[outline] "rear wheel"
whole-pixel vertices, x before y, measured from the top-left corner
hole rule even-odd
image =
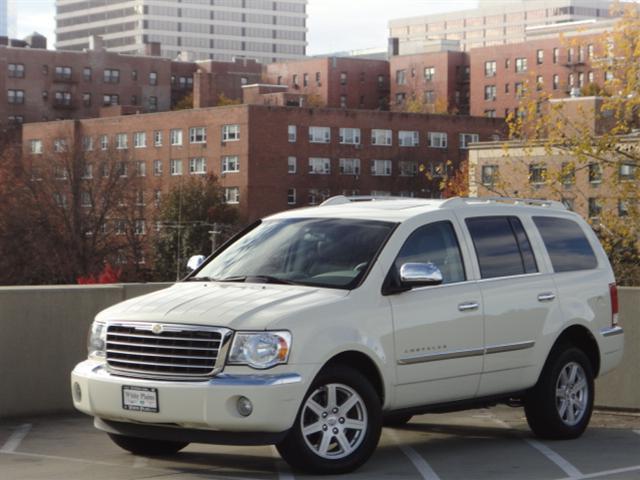
[[[583,351],[574,347],[568,347],[564,349],[559,349],[551,354],[538,382],[525,398],[525,412],[529,426],[537,436],[550,439],[570,439],[579,437],[587,427],[592,414],[594,398],[594,383],[591,363]]]
[[[339,474],[353,471],[366,462],[375,450],[381,433],[382,419],[380,400],[375,390],[369,381],[358,372],[348,367],[328,367],[321,372],[311,386],[303,402],[293,427],[287,436],[277,447],[280,454],[292,467],[311,473],[322,474]]]
[[[186,447],[190,443],[186,442],[177,442],[147,439],[114,434],[108,434],[112,441],[121,448],[130,452],[135,455],[152,456],[172,455]]]

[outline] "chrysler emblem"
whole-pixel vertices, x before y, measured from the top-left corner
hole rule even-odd
[[[160,324],[153,324],[151,329],[154,334],[159,335],[164,332],[163,326]]]

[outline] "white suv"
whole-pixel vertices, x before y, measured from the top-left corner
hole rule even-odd
[[[225,245],[184,281],[158,292],[121,303],[100,313],[91,327],[88,359],[76,367],[70,377],[75,408],[95,417],[95,425],[121,447],[135,454],[156,455],[175,453],[191,442],[249,445],[274,443],[285,460],[298,469],[321,473],[344,473],[361,466],[375,450],[383,426],[407,423],[412,415],[489,406],[500,402],[524,406],[529,426],[543,438],[573,438],[581,435],[590,420],[594,399],[594,378],[616,367],[623,355],[623,332],[617,321],[618,306],[615,279],[605,253],[587,223],[555,202],[510,199],[388,200],[336,197],[319,207],[281,213],[258,222]]]

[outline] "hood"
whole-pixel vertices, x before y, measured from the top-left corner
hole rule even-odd
[[[349,291],[330,289],[287,285],[183,282],[165,289],[117,304],[99,313],[96,319],[103,321],[126,321],[159,322],[227,327],[236,330],[261,330],[271,328],[288,328],[286,320],[296,316],[303,310],[321,305],[338,301],[348,295]]]

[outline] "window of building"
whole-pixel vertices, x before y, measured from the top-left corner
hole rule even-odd
[[[602,166],[598,163],[590,163],[588,166],[588,176],[590,184],[600,184],[602,181]]]
[[[392,136],[393,138],[392,130],[388,129],[372,129],[371,134],[371,144],[378,146],[392,146]]]
[[[81,194],[81,207],[85,208],[89,208],[92,207],[92,200],[90,192],[86,191],[82,191]]]
[[[587,47],[587,56],[589,59],[593,59],[594,57],[594,45],[592,44],[588,44]]]
[[[158,98],[155,96],[149,96],[148,99],[148,108],[150,112],[156,112],[158,109]]]
[[[83,167],[82,179],[92,179],[93,177],[93,164],[86,162]]]
[[[294,205],[298,202],[297,201],[296,195],[297,193],[295,188],[289,188],[287,192],[287,201],[288,205]]]
[[[618,201],[618,216],[621,217],[627,217],[629,214],[629,207],[628,202],[621,199],[619,200]]]
[[[459,135],[459,144],[461,149],[467,149],[469,144],[479,142],[479,134],[471,133],[462,133],[460,134]]]
[[[222,128],[222,137],[223,141],[227,142],[238,141],[240,140],[240,125],[235,124],[233,125],[224,125]]]
[[[289,156],[287,162],[288,173],[291,174],[296,174],[297,172],[297,158],[293,156]]]
[[[8,65],[7,63],[8,73],[8,77],[13,78],[24,78],[25,74],[25,69],[24,64],[10,63]]]
[[[505,59],[504,65],[506,70],[508,70],[510,67],[510,58],[506,58],[508,59]]]
[[[347,95],[341,95],[340,98],[340,108],[347,108],[348,104],[347,103]]]
[[[405,85],[406,83],[406,70],[397,70],[396,73],[396,84],[399,85]]]
[[[521,73],[526,72],[528,67],[527,64],[527,58],[516,58],[515,67],[516,74],[517,73]]]
[[[395,96],[396,101],[396,105],[403,105],[405,102],[406,98],[406,94],[401,92],[400,93],[396,93],[396,98]]]
[[[544,63],[544,50],[540,49],[538,49],[536,53],[536,63],[539,65]]]
[[[146,228],[145,221],[142,219],[136,219],[134,225],[134,234],[137,235],[144,235],[146,232]]]
[[[542,163],[534,164],[529,166],[529,183],[533,185],[541,185],[546,183],[547,179],[547,169],[546,165]]]
[[[292,83],[294,88],[299,88],[299,78],[297,74],[293,74],[292,77]]]
[[[67,141],[64,139],[55,139],[54,142],[54,152],[59,153],[66,152],[67,150]]]
[[[119,95],[115,94],[104,94],[103,97],[103,106],[107,107],[110,106],[114,106],[119,105]]]
[[[559,75],[554,73],[552,83],[553,90],[555,90],[559,89],[559,81],[560,83]]]
[[[72,76],[72,68],[67,66],[56,66],[54,71],[55,73],[55,78],[58,80],[71,80]]]
[[[116,172],[119,177],[127,177],[128,175],[128,166],[127,162],[123,161],[117,163],[116,168]],[[121,205],[125,205],[124,200],[121,200]]]
[[[398,163],[399,171],[399,175],[403,177],[413,177],[417,176],[418,172],[418,163],[414,161],[403,160]]]
[[[90,82],[92,79],[92,69],[89,67],[84,67],[83,70],[83,80],[86,82]]]
[[[179,146],[183,145],[183,133],[182,129],[171,129],[170,132],[170,144],[173,146]]]
[[[162,131],[157,130],[153,132],[154,140],[154,146],[157,147],[161,147],[163,143],[163,135]]]
[[[82,143],[83,151],[88,152],[93,150],[94,145],[93,141],[93,137],[89,136],[83,136],[82,141]]]
[[[415,147],[419,145],[419,131],[406,131],[402,130],[398,132],[398,141],[400,147]]]
[[[72,97],[70,92],[68,92],[56,91],[54,95],[54,105],[59,106],[71,106],[72,101]]]
[[[481,181],[484,186],[489,187],[493,187],[497,181],[498,175],[498,165],[483,165],[481,172]]]
[[[484,97],[485,101],[495,101],[497,97],[497,90],[496,85],[485,85],[484,90]]]
[[[106,151],[109,147],[109,137],[106,135],[101,135],[100,138],[100,147],[102,151]]]
[[[303,85],[304,87],[308,87],[309,83],[309,77],[308,73],[304,73],[303,76]]]
[[[476,251],[482,278],[494,278],[534,273],[538,271],[536,261],[528,239],[520,220],[516,217],[487,217],[467,218],[466,223]]]
[[[163,165],[161,160],[154,160],[153,163],[153,172],[154,176],[161,176],[163,172]]]
[[[633,164],[624,163],[619,166],[619,179],[622,181],[632,181],[636,179],[637,175],[637,166]]]
[[[595,197],[589,197],[588,200],[588,218],[596,218],[600,216],[602,211],[601,200]]]
[[[318,87],[321,86],[321,74],[320,72],[316,72],[315,77],[316,84]]]
[[[330,143],[331,139],[331,131],[329,127],[314,127],[312,125],[309,129],[309,143]]]
[[[116,148],[119,149],[127,149],[128,147],[128,135],[125,133],[118,133],[116,136]]]
[[[524,84],[520,82],[516,82],[514,85],[516,98],[522,98],[525,92],[524,85]]]
[[[24,90],[20,90],[10,89],[7,92],[7,102],[10,104],[24,104],[25,102],[25,94]]]
[[[83,93],[82,98],[83,106],[86,107],[90,107],[92,102],[91,99],[91,93]]]
[[[174,160],[170,160],[170,175],[173,176],[179,176],[183,174],[183,164],[182,160],[172,159]]]
[[[360,159],[352,158],[340,158],[339,161],[340,175],[360,175],[361,169]]]
[[[439,132],[428,132],[428,146],[432,148],[447,148],[448,144],[448,140],[447,133]]]
[[[371,160],[371,174],[374,176],[390,176],[392,173],[392,160]]]
[[[31,140],[30,143],[30,153],[32,154],[36,154],[38,155],[43,153],[43,144],[42,140],[37,139],[35,140]]]
[[[134,148],[146,148],[146,132],[135,132],[133,138],[134,136]]]
[[[222,159],[222,173],[237,173],[240,171],[239,156],[224,156]]]
[[[495,60],[490,60],[492,61],[486,61],[485,64],[485,77],[493,77],[496,75],[497,69],[497,64]]]
[[[105,69],[103,73],[103,82],[106,83],[111,84],[115,84],[119,83],[120,77],[120,71],[116,69]]]
[[[24,116],[20,115],[11,115],[7,116],[9,124],[14,125],[20,125],[24,123]]]
[[[348,77],[348,76],[347,72],[341,72],[340,75],[340,84],[343,85],[347,85]]]
[[[157,72],[153,71],[149,73],[149,85],[154,86],[156,86],[158,83],[158,76]]]
[[[190,143],[195,144],[206,143],[207,139],[206,127],[192,127],[189,131],[190,139]]]
[[[326,200],[330,197],[330,190],[326,189],[317,189],[309,189],[308,194],[309,205],[316,205]]]
[[[288,128],[288,139],[289,143],[296,143],[297,141],[297,127],[294,125],[289,125]]]
[[[425,81],[434,81],[435,77],[435,71],[436,73],[435,67],[430,66],[432,67],[426,67],[424,70],[424,75]]]
[[[339,135],[339,140],[341,144],[359,145],[361,141],[361,130],[357,128],[340,128]]]
[[[309,173],[319,175],[329,175],[331,172],[331,162],[329,158],[324,158],[311,157],[309,160]]]
[[[240,202],[240,189],[237,187],[229,187],[224,189],[224,195],[225,203],[230,204],[239,204]]]
[[[488,110],[484,110],[484,116],[487,118],[496,118],[496,110],[494,109],[486,109]]]
[[[142,177],[146,177],[146,162],[144,161],[138,161],[137,164],[136,172],[137,176]]]
[[[202,157],[198,157],[196,158],[191,158],[189,161],[189,170],[190,174],[195,175],[201,175],[206,174],[207,169],[206,158]]]
[[[378,75],[377,80],[379,90],[380,89],[384,88],[385,80],[384,75]]]
[[[564,186],[569,186],[575,184],[575,174],[576,170],[575,168],[575,164],[571,162],[562,162],[561,167],[561,181]]]

